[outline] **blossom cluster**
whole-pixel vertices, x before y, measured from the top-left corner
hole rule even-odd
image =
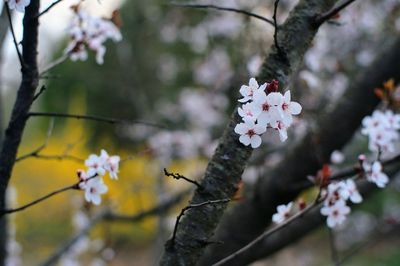
[[[399,135],[398,131],[400,128],[400,114],[394,114],[392,111],[388,110],[384,112],[379,110],[375,110],[371,116],[365,117],[362,121],[362,134],[367,135],[369,139],[369,149],[372,151],[387,151],[391,152],[394,151],[394,142],[399,139]]]
[[[320,211],[322,215],[327,216],[327,225],[332,228],[343,223],[351,210],[346,204],[347,201],[351,201],[353,203],[362,203],[362,197],[358,191],[355,183],[352,179],[348,179],[343,181],[335,182],[330,183],[326,188],[321,191],[321,195],[324,199],[323,206]]]
[[[25,12],[25,8],[30,4],[30,0],[5,0],[6,3],[7,1],[8,6],[11,10],[15,9],[17,11],[23,13]]]
[[[104,44],[109,38],[115,42],[122,40],[122,36],[118,27],[115,23],[113,19],[106,19],[92,16],[83,10],[78,6],[74,6],[73,11],[74,9],[75,14],[68,29],[70,41],[64,52],[74,61],[80,60],[85,61],[88,56],[87,49],[93,50],[96,54],[96,62],[99,64],[103,64],[106,50]]]
[[[287,138],[287,128],[293,123],[293,115],[299,115],[302,109],[299,103],[291,101],[291,96],[290,91],[286,91],[284,95],[278,92],[278,82],[274,80],[270,83],[265,83],[260,86],[255,78],[251,78],[248,86],[246,85],[241,86],[240,93],[243,97],[238,101],[244,104],[238,108],[238,112],[241,117],[243,122],[236,125],[234,131],[240,135],[239,141],[246,146],[251,145],[252,148],[256,148],[260,146],[262,141],[260,136],[269,128],[276,129],[279,133],[280,139],[283,143]]]
[[[86,172],[82,170],[78,170],[79,188],[85,191],[85,197],[86,201],[91,202],[96,205],[99,205],[101,202],[101,194],[108,192],[108,187],[104,183],[102,177],[108,172],[111,179],[118,179],[118,175],[120,158],[119,156],[109,156],[105,150],[101,150],[100,156],[95,154],[91,154],[85,162],[85,165],[89,168]]]
[[[365,174],[366,178],[369,182],[375,183],[379,188],[384,188],[389,181],[389,179],[387,175],[382,171],[383,169],[381,162],[377,161],[376,161],[371,164],[365,161],[362,162],[362,167]]]

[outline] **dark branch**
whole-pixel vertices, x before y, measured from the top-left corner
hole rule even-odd
[[[346,0],[341,4],[336,7],[332,8],[331,10],[316,17],[315,22],[316,25],[320,25],[326,21],[330,20],[332,18],[336,15],[342,10],[352,3],[356,1],[354,0]]]
[[[45,14],[51,10],[52,8],[64,0],[58,0],[54,2],[48,7],[37,15],[36,17],[39,17]]]
[[[30,117],[51,117],[70,118],[75,119],[90,120],[99,122],[103,122],[111,124],[139,124],[154,127],[162,128],[166,128],[166,126],[154,123],[144,121],[136,120],[125,120],[105,117],[99,116],[89,115],[69,114],[65,113],[43,112],[29,112],[28,115]]]
[[[178,173],[172,173],[168,172],[166,168],[164,168],[164,175],[170,177],[172,177],[177,180],[182,179],[197,186],[198,188],[203,189],[203,188],[197,181],[193,180],[190,179]]]
[[[277,13],[279,2],[281,0],[275,0],[274,5],[273,21],[274,29],[274,43],[276,48],[278,52],[278,53],[282,53],[282,51],[279,45],[278,40],[278,29],[279,27],[277,21]]]
[[[273,26],[275,25],[273,21],[260,15],[256,14],[253,13],[245,10],[228,7],[225,7],[214,5],[190,4],[175,3],[171,3],[171,5],[179,7],[189,8],[206,9],[213,9],[222,11],[226,11],[238,13],[254,18],[261,20]]]
[[[74,190],[78,190],[80,189],[79,184],[82,182],[80,181],[76,183],[54,191],[29,203],[17,208],[10,209],[0,210],[0,217],[5,215],[6,214],[14,213],[17,212],[22,211],[43,201],[56,195],[69,190],[76,189]],[[96,177],[97,177],[97,173],[95,175],[88,178],[85,180],[87,181]]]
[[[232,261],[234,259],[239,256],[243,253],[246,252],[262,241],[266,238],[283,229],[288,226],[293,222],[304,216],[307,213],[317,206],[319,205],[319,201],[315,200],[313,203],[306,208],[292,216],[280,224],[266,231],[242,248],[225,258],[221,260],[214,264],[212,265],[215,266],[220,266]]]
[[[42,86],[39,91],[39,92],[34,95],[33,101],[37,100],[40,96],[47,88],[45,85],[42,85]]]

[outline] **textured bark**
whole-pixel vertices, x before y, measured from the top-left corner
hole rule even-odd
[[[388,41],[382,46],[387,48],[370,67],[361,73],[351,85],[336,106],[322,114],[317,121],[318,129],[314,132],[310,132],[290,151],[286,155],[279,165],[265,177],[259,180],[254,192],[244,201],[239,203],[226,214],[217,231],[216,239],[226,243],[217,248],[213,248],[208,251],[201,261],[201,265],[208,265],[223,258],[237,250],[259,235],[270,223],[272,215],[276,210],[276,206],[292,200],[305,188],[297,184],[303,184],[308,174],[313,174],[321,167],[324,162],[329,162],[329,157],[333,150],[340,149],[350,140],[360,124],[363,117],[371,113],[377,105],[379,101],[373,92],[374,88],[381,86],[382,82],[390,78],[400,79],[400,37],[393,41]],[[245,265],[244,261],[236,260],[234,265]]]
[[[5,209],[5,200],[6,190],[10,179],[16,156],[26,122],[27,118],[27,114],[32,103],[34,93],[38,83],[38,73],[36,57],[37,55],[38,19],[35,17],[39,10],[39,0],[32,0],[26,11],[23,22],[24,30],[22,43],[23,51],[23,58],[25,65],[22,69],[22,81],[18,91],[16,100],[14,105],[9,123],[5,133],[0,155],[0,209]],[[0,243],[5,244],[0,246],[0,265],[4,265],[4,260],[6,256],[5,241],[6,243],[6,230],[4,230],[6,222],[6,216],[0,217]]]
[[[313,20],[316,16],[330,9],[336,1],[332,0],[302,0],[291,13],[284,25],[279,30],[278,39],[281,49],[280,53],[273,47],[263,66],[259,81],[266,81],[274,79],[278,79],[282,85],[287,83],[289,76],[299,66],[305,52],[309,47],[318,29]],[[251,155],[252,149],[244,146],[238,141],[238,136],[234,131],[234,127],[242,120],[235,111],[229,124],[225,130],[218,147],[208,166],[204,177],[201,183],[203,189],[197,189],[191,201],[192,205],[211,200],[230,198],[234,195],[246,164]],[[165,252],[161,261],[161,265],[195,265],[209,242],[222,216],[227,204],[214,204],[188,210],[179,225],[178,231],[174,242],[168,241],[165,247]]]

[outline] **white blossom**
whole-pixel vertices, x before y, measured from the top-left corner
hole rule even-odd
[[[327,225],[331,228],[332,228],[343,223],[350,212],[350,208],[346,205],[344,200],[338,200],[332,205],[326,206],[328,205],[326,205],[320,209],[322,210],[320,211],[322,215],[327,216]]]
[[[25,12],[25,8],[29,5],[31,0],[6,0],[7,4],[8,2],[8,7],[12,10],[14,9],[19,12],[23,13]]]
[[[96,205],[99,205],[101,202],[101,194],[103,194],[107,192],[108,191],[108,187],[104,184],[103,180],[99,177],[94,177],[96,178],[92,178],[85,182],[85,184],[83,187],[85,191],[85,198],[87,202],[91,202]]]
[[[249,81],[249,85],[242,85],[239,91],[243,98],[238,100],[238,101],[243,103],[253,100],[253,96],[256,91],[264,91],[267,85],[266,83],[261,86],[259,86],[259,85],[255,78],[251,78]]]
[[[96,62],[99,64],[103,64],[103,58],[106,51],[104,44],[108,39],[118,42],[123,38],[117,26],[110,20],[101,18],[93,17],[81,9],[75,10],[75,15],[68,29],[70,38],[70,42],[65,51],[73,61],[81,60],[83,61],[87,59],[87,49],[93,50],[96,54]]]
[[[339,191],[340,194],[343,199],[348,200],[348,198],[351,202],[356,203],[361,203],[362,201],[362,197],[359,192],[354,181],[351,179],[346,179],[348,180],[342,181],[340,182],[341,186],[341,188]]]
[[[260,146],[262,141],[260,135],[266,131],[266,127],[258,125],[254,123],[254,122],[250,120],[247,120],[243,123],[237,124],[234,130],[236,133],[241,135],[239,139],[240,142],[246,146],[251,145],[252,148],[256,148]]]
[[[395,114],[389,110],[385,112],[379,110],[375,110],[371,116],[365,117],[362,121],[362,127],[361,133],[369,137],[369,149],[372,151],[394,151],[394,141],[399,140],[399,135],[398,131],[400,128],[400,114]]]
[[[289,90],[285,92],[283,99],[283,103],[281,107],[283,111],[283,123],[284,121],[285,125],[290,126],[292,123],[293,119],[292,115],[297,115],[301,113],[302,108],[300,104],[291,100],[291,95],[290,90]]]
[[[293,204],[293,202],[289,202],[286,206],[285,204],[277,206],[277,213],[276,213],[272,216],[272,220],[273,222],[278,224],[283,222],[284,221],[290,216],[290,212]]]
[[[363,162],[363,167],[366,174],[367,180],[371,182],[376,184],[379,188],[384,188],[389,181],[389,179],[387,175],[382,171],[382,165],[379,161],[375,161],[371,166],[368,162]]]

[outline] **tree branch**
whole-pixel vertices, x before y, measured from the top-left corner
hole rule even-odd
[[[277,23],[277,13],[279,2],[281,0],[275,0],[274,5],[273,21],[274,25],[274,40],[275,46],[278,52],[280,53],[282,52],[280,47],[278,43],[278,27],[279,27]]]
[[[89,115],[69,114],[65,113],[45,112],[29,112],[28,115],[30,117],[51,117],[70,118],[75,119],[90,120],[99,122],[103,122],[111,124],[140,124],[148,126],[162,128],[166,128],[166,126],[154,123],[144,121],[136,120],[125,120],[113,118],[104,117],[100,116]]]
[[[275,27],[275,23],[271,20],[262,16],[245,10],[228,7],[224,7],[216,5],[210,4],[212,5],[195,4],[191,4],[185,3],[187,4],[178,3],[174,3],[174,2],[169,4],[179,7],[187,8],[208,9],[213,9],[223,11],[233,12],[242,14],[265,22]]]
[[[197,182],[198,181],[192,180],[178,173],[172,173],[168,172],[166,168],[164,168],[164,175],[170,177],[172,177],[177,180],[182,179],[197,186],[198,188],[203,189],[203,187]]]
[[[327,12],[320,15],[316,17],[315,22],[318,25],[320,25],[325,22],[329,20],[336,15],[342,10],[352,3],[356,1],[354,0],[346,0],[341,4],[336,7],[333,8]]]
[[[44,10],[41,12],[36,16],[37,18],[45,14],[50,11],[50,10],[64,0],[57,0],[54,2]]]
[[[332,7],[336,0],[323,1],[317,0],[303,0],[297,6],[280,29],[280,42],[286,44],[279,53],[274,45],[263,66],[258,80],[262,81],[276,79],[284,86],[292,73],[296,71],[302,61],[305,52],[310,45],[317,31],[317,27],[310,24],[310,19]],[[204,202],[215,199],[232,198],[237,190],[243,171],[252,153],[252,148],[242,145],[238,140],[238,135],[234,132],[234,128],[241,120],[236,109],[229,124],[226,128],[214,155],[208,165],[202,182],[203,190],[197,189],[191,202]],[[193,265],[199,262],[199,257],[203,254],[205,247],[202,241],[208,240],[212,237],[225,209],[227,204],[221,204],[206,212],[201,207],[188,210],[180,223],[180,228],[176,235],[176,242],[173,250],[166,249],[160,265]]]
[[[304,177],[318,171],[323,163],[329,162],[330,154],[335,150],[339,150],[350,140],[360,124],[362,119],[373,111],[379,103],[379,99],[374,95],[374,88],[378,87],[386,80],[393,78],[400,81],[400,37],[393,40],[386,40],[385,45],[374,63],[357,76],[336,105],[320,115],[317,120],[318,128],[311,131],[291,149],[287,151],[286,155],[276,167],[268,171],[268,175],[259,179],[254,191],[243,200],[233,207],[231,211],[225,216],[216,235],[217,239],[226,243],[217,249],[210,248],[208,253],[202,259],[200,265],[209,265],[239,249],[260,234],[268,225],[271,217],[275,211],[276,206],[293,200],[302,190],[305,186],[297,186],[305,183]],[[235,265],[241,265],[249,260],[245,258],[235,260]],[[237,231],[241,233],[240,237],[237,236]]]
[[[56,195],[66,191],[74,189],[79,190],[79,184],[82,182],[80,181],[76,183],[54,191],[31,202],[22,206],[17,208],[0,210],[0,217],[4,216],[4,215],[22,211],[43,201]],[[92,176],[85,180],[87,181],[96,177],[97,177],[97,173],[96,175]]]

